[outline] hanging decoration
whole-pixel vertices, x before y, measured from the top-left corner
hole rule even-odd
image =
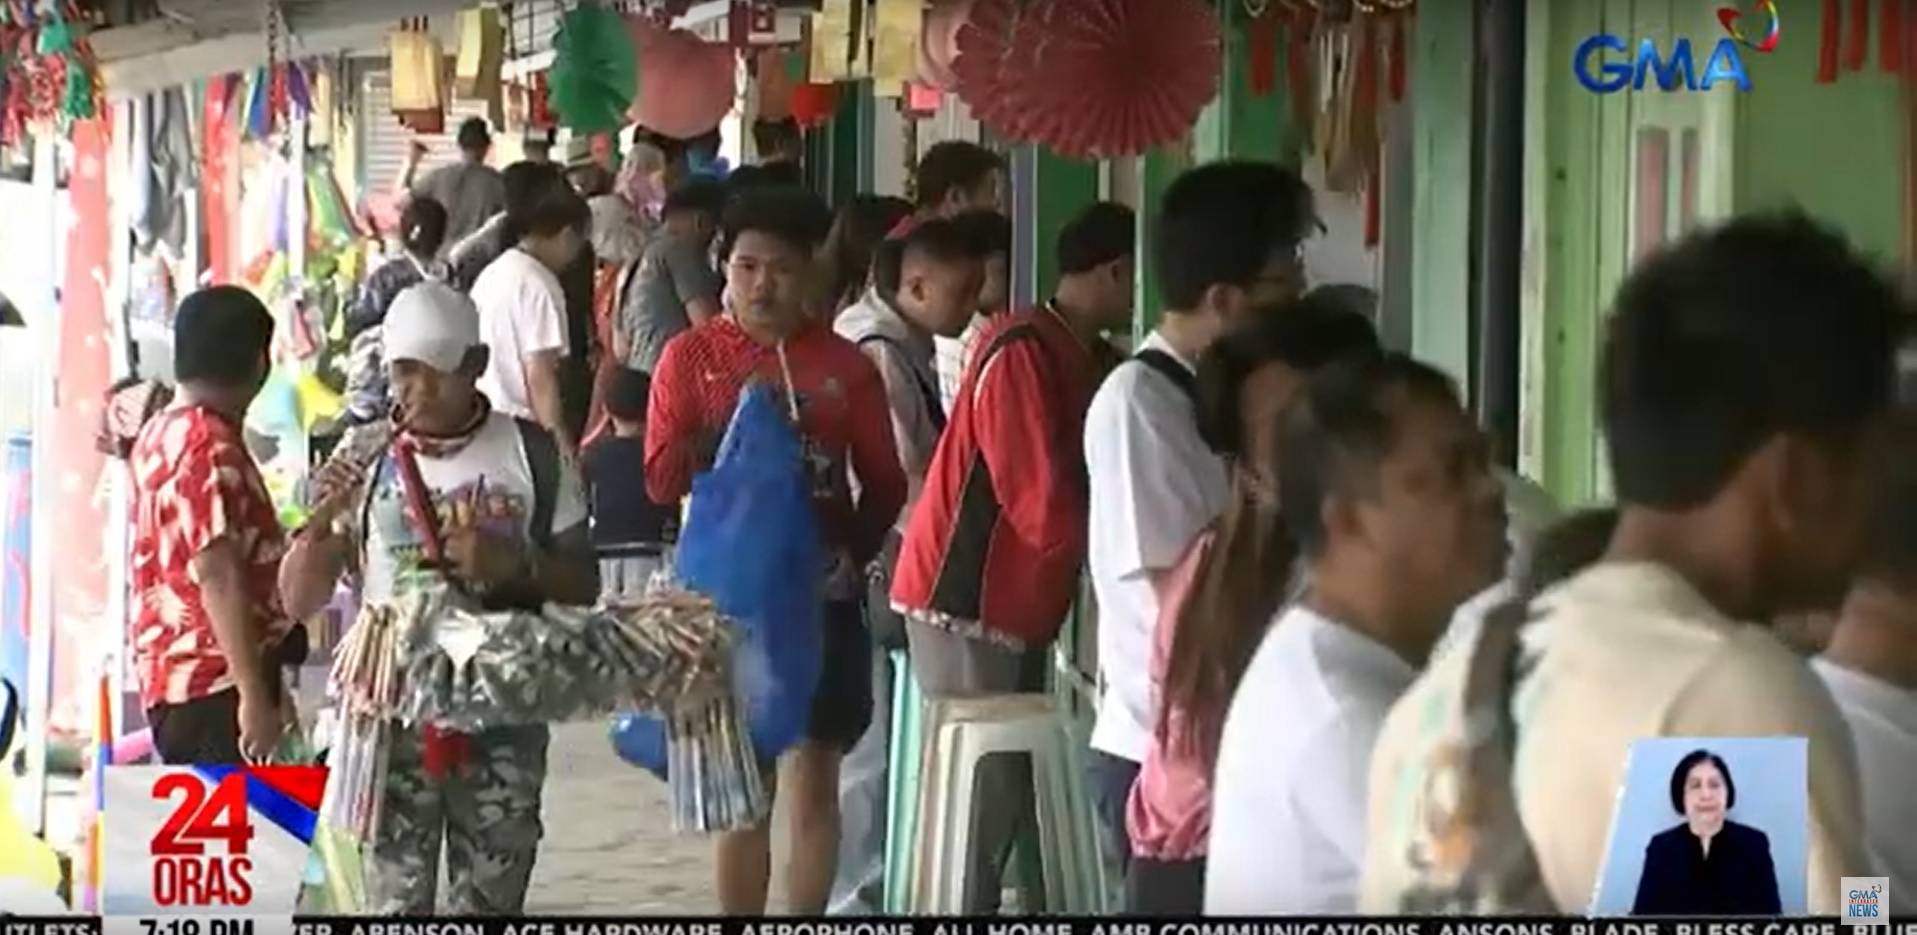
[[[957,52],[957,35],[968,19],[974,0],[936,0],[935,4],[925,12],[917,52],[917,74],[919,83],[936,90],[945,91],[953,90],[956,85],[956,76],[951,67]]]
[[[1905,45],[1907,41],[1905,26],[1905,0],[1881,0],[1879,10],[1879,63],[1881,71],[1888,74],[1902,74],[1905,66]]]
[[[596,3],[586,2],[570,10],[561,18],[554,42],[554,59],[549,78],[551,104],[563,126],[584,133],[615,131],[624,127],[624,117],[638,95],[640,62],[624,17]]]
[[[448,97],[444,79],[444,54],[440,43],[430,34],[428,21],[423,18],[412,18],[401,21],[389,35],[390,107],[401,123],[419,134],[437,134],[445,131],[445,103]]]
[[[638,96],[626,113],[627,120],[672,138],[689,139],[717,128],[734,106],[737,93],[736,59],[731,48],[707,42],[687,30],[664,30],[641,18],[629,18],[627,32],[638,49]]]
[[[955,81],[952,89],[970,109],[974,118],[991,128],[995,135],[1010,142],[1027,141],[1017,125],[1026,116],[1019,99],[1026,88],[1021,86],[1012,65],[1025,12],[1019,0],[975,0],[956,33],[951,68]]]
[[[753,54],[754,81],[752,85],[756,98],[755,112],[760,120],[780,122],[790,117],[791,97],[798,84],[787,67],[787,58],[798,56],[792,49],[775,47],[760,50]]]
[[[1216,97],[1223,65],[1222,30],[1214,10],[1202,0],[1054,0],[1025,14],[1006,65],[1014,84],[1023,90],[1013,103],[1024,111],[1017,125],[1024,137],[1069,156],[1094,157],[1136,154],[1176,142],[1190,130],[1207,104]]]
[[[791,118],[802,129],[812,129],[824,125],[836,112],[838,105],[838,83],[813,83],[809,82],[795,86],[790,97],[789,109]]]
[[[1247,27],[1247,55],[1248,87],[1252,94],[1258,97],[1268,96],[1275,90],[1277,82],[1277,62],[1280,34],[1280,18],[1273,0],[1241,0]]]
[[[54,132],[65,133],[74,121],[91,119],[103,113],[103,92],[97,62],[88,39],[91,23],[71,0],[52,2],[14,2],[0,5],[0,143],[23,142],[32,126],[43,126]]]

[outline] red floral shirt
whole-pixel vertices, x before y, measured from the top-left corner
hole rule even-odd
[[[134,598],[133,651],[144,707],[185,702],[233,687],[228,665],[205,612],[192,561],[218,539],[228,538],[239,545],[246,567],[246,588],[270,644],[283,636],[289,627],[278,598],[277,576],[285,538],[260,472],[244,446],[241,427],[203,407],[185,404],[160,413],[142,429],[129,456],[134,485],[130,583]]]

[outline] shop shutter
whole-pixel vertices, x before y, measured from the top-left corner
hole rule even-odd
[[[361,147],[360,172],[361,192],[388,191],[396,181],[415,135],[391,115],[391,72],[383,67],[364,71],[360,91]],[[419,176],[458,157],[454,136],[460,123],[471,117],[487,117],[487,103],[474,100],[456,100],[450,105],[445,126],[448,132],[416,137],[428,147],[428,153],[419,171]],[[501,132],[498,127],[493,127],[496,138]]]

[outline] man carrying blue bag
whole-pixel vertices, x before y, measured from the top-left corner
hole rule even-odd
[[[713,463],[718,439],[732,420],[746,386],[770,386],[796,419],[820,541],[820,668],[802,740],[779,756],[793,828],[786,884],[791,913],[823,915],[835,873],[839,831],[837,800],[839,761],[864,733],[872,713],[871,650],[860,604],[866,564],[877,554],[907,495],[881,377],[868,358],[810,312],[814,254],[830,223],[830,209],[804,189],[778,188],[747,193],[728,210],[721,226],[728,245],[724,316],[683,332],[668,343],[655,370],[646,443],[647,493],[658,503],[678,502],[693,490],[693,477]],[[763,915],[771,869],[768,824],[719,835],[716,880],[722,914]],[[689,520],[681,549],[695,533]]]

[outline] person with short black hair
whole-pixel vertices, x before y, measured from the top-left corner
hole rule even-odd
[[[606,408],[612,430],[588,443],[582,456],[582,469],[590,507],[592,540],[599,556],[602,588],[608,596],[631,596],[646,593],[652,573],[661,568],[676,527],[677,513],[671,506],[656,503],[647,496],[644,483],[644,439],[651,380],[646,372],[620,367],[608,382]]]
[[[970,238],[976,241],[979,249],[986,257],[985,278],[977,302],[977,311],[963,332],[956,337],[941,337],[935,340],[940,393],[943,403],[949,408],[955,399],[964,374],[966,359],[978,333],[983,330],[990,317],[1010,311],[1010,256],[1012,245],[1012,225],[1010,219],[996,210],[972,209],[951,216],[951,220]]]
[[[1043,691],[1049,654],[1079,589],[1086,531],[1085,465],[1082,444],[1085,409],[1102,374],[1103,333],[1130,320],[1134,246],[1111,242],[1104,253],[1074,249],[1047,304],[995,317],[975,340],[979,350],[970,363],[906,527],[890,582],[890,607],[904,618],[911,663],[921,690],[929,697],[970,697],[985,694]],[[981,766],[971,882],[963,898],[966,912],[990,913],[997,907],[1007,850],[1020,825],[1031,821],[1030,777],[1016,759]],[[1075,236],[1069,223],[1060,241]]]
[[[1769,838],[1762,830],[1726,817],[1737,804],[1736,786],[1729,767],[1720,755],[1700,748],[1681,758],[1669,778],[1670,806],[1684,822],[1653,836],[1647,845],[1631,914],[1661,916],[1775,916],[1783,911]]]
[[[245,442],[242,420],[269,375],[274,318],[253,292],[227,284],[200,290],[181,301],[172,322],[176,399],[142,427],[128,456],[133,485],[129,585],[133,599],[133,662],[156,753],[164,764],[237,765],[270,757],[295,715],[282,681],[277,649],[294,628],[280,601],[277,578],[285,543],[275,506]]]
[[[803,155],[804,138],[796,121],[788,117],[782,120],[756,120],[752,127],[755,154],[760,165],[788,164],[797,167]]]
[[[1003,156],[975,142],[963,140],[944,140],[930,146],[921,157],[914,172],[913,185],[916,210],[890,233],[899,237],[917,223],[936,217],[950,217],[970,210],[1003,211],[1005,161]]]
[[[1191,393],[1195,364],[1215,339],[1246,321],[1251,311],[1293,298],[1302,291],[1301,242],[1318,227],[1311,190],[1294,171],[1272,163],[1228,161],[1198,166],[1175,179],[1161,197],[1151,243],[1163,314],[1134,357],[1116,367],[1098,389],[1086,418],[1084,444],[1091,477],[1089,572],[1099,608],[1098,655],[1103,684],[1091,741],[1092,789],[1108,855],[1119,877],[1132,849],[1124,837],[1124,807],[1156,720],[1148,675],[1151,632],[1159,613],[1156,583],[1171,569],[1196,534],[1225,508],[1229,494],[1228,470],[1198,432]]]
[[[679,333],[720,316],[722,283],[712,263],[712,245],[727,198],[726,185],[711,178],[693,177],[668,194],[663,206],[661,225],[647,246],[623,296],[611,353],[626,367],[650,373],[656,366],[667,342]]]
[[[1433,831],[1399,819],[1439,806],[1424,800],[1441,749],[1451,763],[1486,757],[1524,764],[1507,780],[1464,792],[1503,807],[1526,833],[1472,845],[1512,873],[1538,868],[1535,883],[1502,876],[1483,883],[1506,896],[1505,912],[1578,912],[1587,906],[1604,863],[1617,789],[1633,751],[1648,736],[1804,736],[1809,741],[1809,913],[1838,914],[1840,876],[1870,874],[1872,865],[1861,823],[1857,767],[1843,716],[1802,656],[1777,637],[1774,621],[1787,614],[1831,609],[1844,598],[1860,565],[1895,387],[1895,357],[1908,307],[1896,284],[1843,236],[1796,211],[1747,214],[1691,234],[1642,260],[1616,291],[1597,370],[1600,426],[1620,515],[1604,559],[1515,614],[1550,639],[1516,641],[1508,628],[1491,628],[1437,660],[1393,713],[1377,745],[1362,912],[1387,913],[1483,905],[1450,883],[1452,868],[1430,867],[1417,856],[1434,853]],[[1511,753],[1480,748],[1480,722],[1505,710],[1518,692],[1528,714]],[[1473,671],[1503,671],[1517,659],[1523,648],[1521,670],[1464,711],[1456,706]],[[1442,704],[1459,716],[1425,717]]]
[[[1355,911],[1362,865],[1371,743],[1392,706],[1412,682],[1459,605],[1495,580],[1503,568],[1502,522],[1487,440],[1466,411],[1450,377],[1401,353],[1362,354],[1333,363],[1311,377],[1287,407],[1276,441],[1275,505],[1302,564],[1303,593],[1270,627],[1251,655],[1229,704],[1217,745],[1204,902],[1206,914],[1336,915]]]
[[[1309,296],[1293,306],[1270,309],[1255,317],[1252,324],[1223,338],[1199,361],[1195,390],[1200,431],[1210,446],[1232,464],[1232,495],[1226,511],[1199,534],[1168,578],[1154,630],[1151,664],[1159,717],[1127,806],[1127,833],[1133,848],[1126,885],[1126,912],[1150,916],[1195,916],[1203,913],[1206,857],[1210,834],[1212,770],[1228,704],[1254,652],[1293,589],[1295,550],[1277,505],[1278,434],[1285,406],[1314,371],[1338,360],[1380,352],[1379,338],[1369,319]]]
[[[858,346],[879,370],[900,463],[908,482],[908,495],[882,550],[869,570],[872,590],[867,595],[865,615],[876,644],[873,659],[873,711],[870,727],[842,764],[840,800],[842,827],[839,870],[831,910],[836,914],[865,915],[883,911],[886,780],[891,722],[889,702],[894,675],[890,652],[906,648],[903,623],[886,600],[905,524],[947,420],[934,367],[934,338],[955,336],[972,318],[985,263],[979,240],[952,220],[938,219],[920,225],[903,237],[881,243],[875,251],[871,290],[836,318],[833,330]]]
[[[813,314],[816,252],[831,222],[830,209],[805,189],[783,188],[754,192],[728,206],[721,223],[730,245],[724,300],[728,314],[670,339],[655,369],[646,437],[646,478],[648,494],[658,503],[677,503],[690,493],[693,475],[710,465],[744,387],[755,381],[782,388],[797,411],[807,473],[831,566],[823,570],[822,664],[805,739],[782,757],[781,796],[789,803],[792,828],[784,889],[794,915],[823,914],[837,868],[839,760],[864,735],[872,715],[871,646],[860,608],[866,566],[878,553],[907,495],[881,376],[872,361]],[[726,915],[757,916],[765,912],[770,870],[770,824],[718,835],[719,906]]]
[[[584,201],[556,175],[508,213],[507,228],[516,236],[515,245],[489,264],[474,283],[470,293],[480,312],[490,362],[478,385],[494,406],[507,415],[536,421],[552,433],[569,457],[576,453],[579,434],[572,426],[565,390],[564,360],[570,355],[586,355],[587,347],[573,348],[567,295],[558,275],[573,265],[585,251],[591,212]]]
[[[1868,843],[1878,861],[1877,872],[1899,880],[1917,878],[1917,843],[1899,829],[1908,827],[1916,804],[1908,793],[1913,764],[1917,764],[1917,737],[1905,726],[1917,723],[1917,411],[1901,411],[1882,459],[1884,470],[1871,514],[1870,543],[1856,581],[1844,603],[1821,654],[1812,664],[1846,717],[1855,743]],[[1908,915],[1917,905],[1908,889],[1893,889],[1890,895],[1891,915]]]
[[[505,183],[501,172],[486,163],[492,148],[492,138],[485,118],[473,117],[461,123],[456,136],[460,154],[458,161],[436,168],[415,183],[414,178],[426,154],[424,145],[414,142],[402,171],[400,186],[404,199],[429,198],[441,204],[447,212],[447,220],[437,259],[447,259],[447,251],[480,229],[497,213],[506,209]]]

